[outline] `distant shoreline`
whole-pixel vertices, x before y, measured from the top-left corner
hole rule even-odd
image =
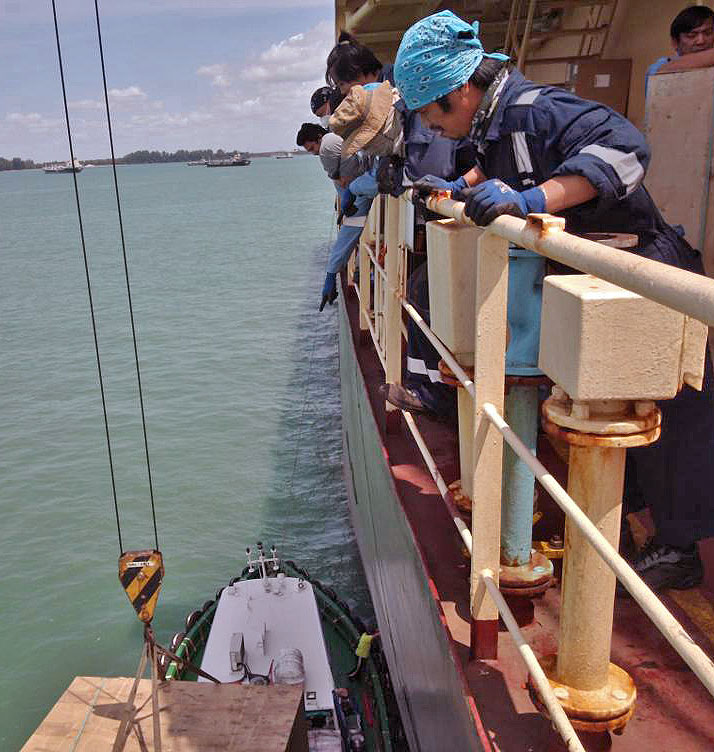
[[[116,164],[120,165],[137,164],[155,164],[182,163],[192,161],[228,159],[236,152],[220,150],[217,151],[207,150],[192,151],[182,150],[172,153],[153,151],[144,151],[134,152],[116,159]],[[23,160],[19,158],[7,159],[0,157],[0,171],[20,171],[38,169],[42,169],[44,165],[64,161],[56,160],[44,162],[36,162],[32,160]],[[303,150],[276,150],[263,152],[240,152],[251,159],[256,158],[270,158],[287,154],[291,156],[301,156],[308,153]],[[112,163],[110,158],[79,160],[85,165],[106,166]]]

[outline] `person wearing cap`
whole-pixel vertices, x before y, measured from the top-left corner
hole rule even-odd
[[[453,196],[465,202],[465,213],[479,225],[487,225],[502,213],[522,217],[534,211],[563,215],[569,233],[608,232],[638,233],[639,243],[632,251],[639,255],[698,273],[704,273],[700,255],[665,222],[642,184],[650,154],[644,138],[630,122],[606,106],[584,100],[564,90],[527,81],[519,72],[506,69],[504,56],[486,54],[478,37],[478,22],[469,24],[446,10],[416,22],[403,36],[395,62],[395,82],[408,107],[418,110],[426,124],[449,138],[469,137],[477,148],[486,180]],[[702,579],[702,568],[695,542],[714,535],[714,398],[711,361],[707,358],[702,392],[685,385],[675,399],[657,403],[662,411],[662,436],[656,444],[628,451],[628,493],[640,496],[650,508],[657,530],[654,540],[633,559],[633,567],[652,589],[692,587]]]
[[[297,144],[304,147],[310,153],[318,156],[328,176],[334,183],[340,197],[341,211],[338,220],[340,228],[329,253],[325,280],[323,287],[319,311],[322,312],[326,304],[332,305],[337,297],[336,274],[345,263],[357,245],[376,190],[365,193],[360,190],[350,191],[348,186],[370,167],[369,159],[358,150],[343,156],[343,140],[341,136],[327,131],[316,123],[303,123],[297,135]]]
[[[320,123],[324,128],[328,128],[329,118],[342,100],[343,96],[338,89],[327,86],[319,87],[312,95],[310,104],[312,113],[320,119]]]
[[[476,156],[470,146],[439,137],[423,128],[417,113],[408,111],[389,82],[353,86],[330,122],[330,129],[345,137],[342,156],[347,156],[359,149],[379,158],[379,165],[372,171],[361,176],[349,188],[358,191],[358,184],[377,177],[380,191],[398,194],[402,192],[404,174],[419,187],[423,187],[420,178],[425,175],[430,187],[440,190],[449,190],[474,184],[480,178],[480,172],[472,167]],[[428,339],[410,319],[407,323],[407,357],[404,384],[384,384],[384,398],[402,409],[417,413],[425,413],[442,418],[451,418],[455,413],[455,391],[443,384],[438,367],[440,356]],[[408,281],[408,297],[425,321],[429,322],[427,266],[417,258]],[[423,217],[417,216],[417,222],[423,224]]]

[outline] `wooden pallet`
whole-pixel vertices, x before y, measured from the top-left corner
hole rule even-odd
[[[263,752],[307,752],[307,734],[302,709],[303,685],[250,686],[172,681],[162,683],[159,690],[162,752],[202,752],[259,749]],[[133,679],[124,678],[76,677],[23,748],[21,752],[97,752],[111,750]],[[126,752],[153,752],[151,700],[151,680],[142,679],[136,697],[136,718],[125,748]]]

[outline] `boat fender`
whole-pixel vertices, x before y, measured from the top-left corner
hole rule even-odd
[[[190,631],[202,616],[202,612],[199,610],[194,610],[187,616],[185,622],[186,632]]]
[[[215,600],[217,602],[219,601],[222,593],[225,588],[226,587],[223,587],[216,591]]]
[[[230,580],[229,585],[230,586],[232,587],[237,583],[241,581],[241,576],[237,576],[239,577],[234,577],[234,578]]]
[[[175,653],[178,648],[186,635],[182,632],[174,634],[171,640],[170,644],[170,648],[171,652]]]
[[[207,612],[206,611],[214,604],[214,600],[208,600],[202,605],[201,610],[202,614]]]

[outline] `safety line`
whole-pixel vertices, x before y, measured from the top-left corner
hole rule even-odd
[[[110,471],[113,498],[120,552],[123,552],[115,479],[105,394],[99,349],[97,329],[88,262],[78,187],[72,136],[68,108],[62,57],[55,0],[52,0],[52,6],[59,67],[62,88],[63,100],[72,171],[76,204],[88,295],[100,390]]]
[[[110,149],[117,210],[120,234],[128,303],[130,318],[137,380],[148,480],[152,516],[156,550],[159,549],[154,495],[147,434],[146,421],[135,325],[129,275],[125,240],[116,166],[116,162],[108,94],[98,2],[94,0],[98,41],[100,56]]]

